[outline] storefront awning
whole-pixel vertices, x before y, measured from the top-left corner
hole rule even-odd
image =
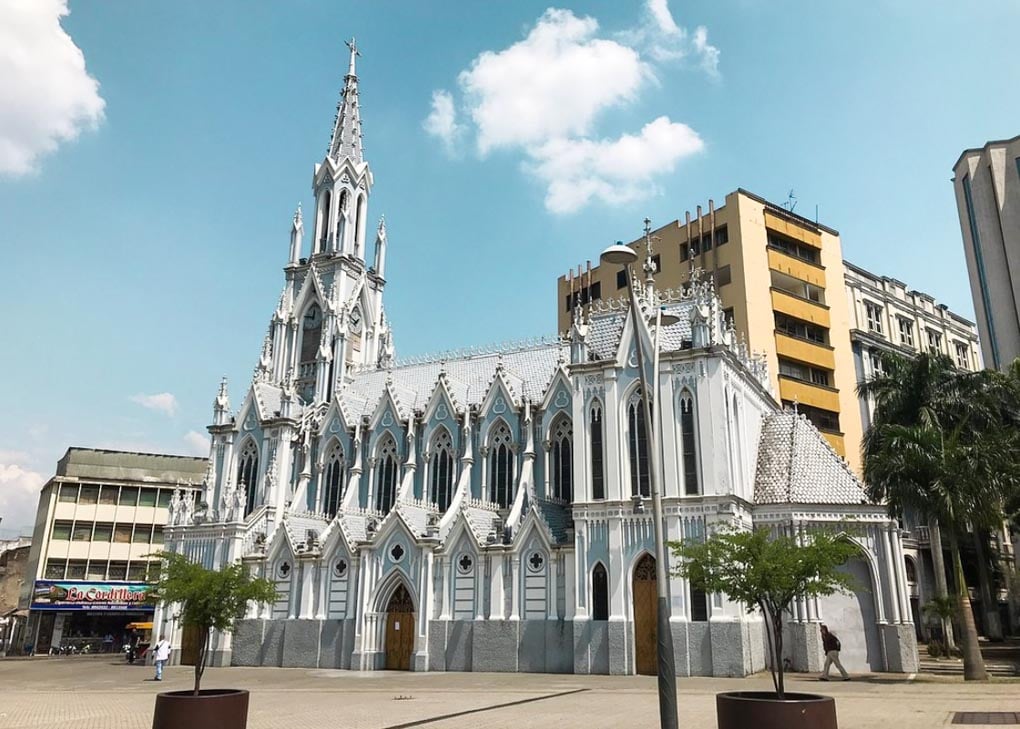
[[[153,622],[132,622],[125,627],[130,630],[132,629],[137,630],[152,630],[153,626]]]

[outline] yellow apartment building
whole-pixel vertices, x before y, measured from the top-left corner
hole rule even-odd
[[[840,238],[836,230],[796,214],[741,188],[727,195],[723,206],[715,209],[714,202],[652,231],[652,254],[657,288],[675,288],[688,282],[695,267],[714,277],[725,311],[752,351],[766,353],[775,391],[785,406],[795,406],[816,425],[833,447],[860,474],[861,417],[855,390],[857,381],[850,339],[849,315]],[[625,295],[625,277],[620,267],[589,264],[558,278],[558,331],[568,331],[574,306]],[[644,237],[629,243],[645,259]]]

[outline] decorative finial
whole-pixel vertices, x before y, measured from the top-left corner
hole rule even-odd
[[[303,223],[302,204],[299,202],[295,211],[293,219],[294,227],[301,227]]]

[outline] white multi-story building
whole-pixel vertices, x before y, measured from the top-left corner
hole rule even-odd
[[[154,553],[164,548],[164,533],[172,501],[192,497],[207,472],[207,459],[199,458],[70,447],[57,466],[56,473],[41,489],[21,607],[30,611],[24,640],[35,653],[47,653],[52,646],[70,645],[77,649],[103,647],[104,638],[111,635],[119,645],[129,623],[151,621],[154,606],[144,598],[153,575]]]
[[[965,150],[955,164],[953,180],[973,300],[986,364],[1002,371],[1020,355],[1020,196],[1020,135],[1011,139],[989,142],[982,148]]]
[[[331,143],[312,180],[317,205],[311,253],[303,258],[301,215],[295,217],[283,292],[271,320],[252,381],[237,410],[231,410],[225,383],[214,401],[210,475],[200,499],[173,503],[167,546],[213,567],[240,560],[278,585],[278,600],[251,611],[232,635],[216,635],[211,655],[215,662],[332,668],[610,673],[655,673],[656,579],[649,481],[649,448],[635,348],[652,346],[648,326],[632,327],[625,301],[575,307],[570,333],[564,339],[396,362],[382,304],[386,237],[380,224],[373,263],[363,235],[373,177],[362,155],[357,81],[353,51]],[[696,539],[717,526],[762,527],[802,537],[815,526],[856,522],[848,534],[861,550],[845,567],[859,581],[856,593],[797,602],[791,621],[788,658],[800,669],[820,667],[819,621],[838,621],[845,665],[858,670],[913,671],[917,660],[899,530],[881,505],[869,504],[859,479],[805,416],[781,408],[762,357],[750,354],[726,322],[716,291],[697,277],[680,291],[657,291],[651,278],[637,283],[643,315],[661,306],[680,320],[661,331],[659,388],[652,395],[662,416],[663,501],[669,539]],[[718,594],[707,595],[675,576],[670,579],[672,638],[681,675],[744,675],[764,668],[765,644],[761,619]],[[168,609],[156,618],[188,660],[193,639]],[[644,270],[655,270],[649,250]]]

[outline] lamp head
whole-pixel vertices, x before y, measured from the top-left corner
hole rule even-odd
[[[623,265],[633,264],[638,258],[638,254],[635,251],[619,242],[603,251],[600,256],[600,261],[604,263]]]

